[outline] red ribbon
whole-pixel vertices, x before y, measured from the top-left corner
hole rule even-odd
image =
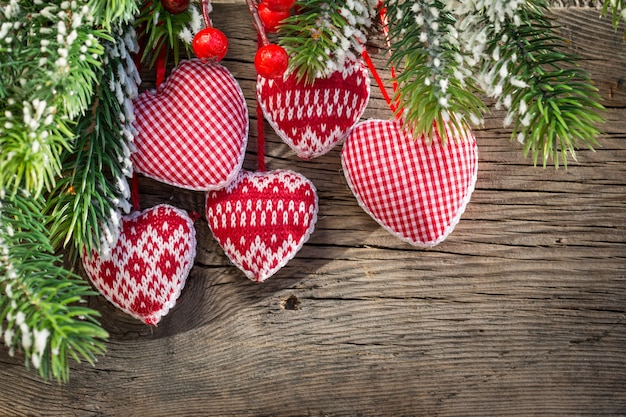
[[[362,56],[374,78],[385,100],[392,111],[395,114],[399,106],[399,99],[397,96],[394,104],[375,66],[364,45],[363,46]],[[386,45],[391,54],[388,23],[386,12],[386,8],[382,7],[383,3],[381,0],[378,5],[380,18],[381,20],[383,33],[385,38]],[[398,83],[395,79],[396,75],[395,67],[392,65],[390,69],[391,73],[394,96],[397,92],[398,88]],[[398,112],[395,117],[401,117],[402,111]]]
[[[257,170],[262,172],[266,171],[265,159],[264,150],[265,145],[264,130],[264,118],[263,111],[257,95],[257,104],[256,108],[257,116]],[[258,49],[263,45],[263,40],[260,34],[258,36]]]
[[[138,211],[141,209],[140,204],[138,186],[138,176],[136,172],[133,172],[132,178],[131,181],[131,200],[133,208],[134,211]]]
[[[264,135],[264,117],[262,109],[260,104],[257,98],[257,132],[258,130],[257,139],[257,170],[262,172],[267,170],[266,169],[264,151],[265,144]]]
[[[164,82],[166,73],[166,66],[167,58],[166,47],[167,46],[163,45],[158,54],[157,59],[155,64],[156,66],[156,86],[157,88]]]

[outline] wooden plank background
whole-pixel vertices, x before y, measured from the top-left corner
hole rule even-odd
[[[598,151],[581,151],[568,169],[535,168],[502,126],[502,113],[494,110],[477,131],[480,163],[477,185],[472,200],[452,236],[432,250],[418,250],[390,236],[360,209],[343,180],[338,147],[323,157],[308,162],[300,160],[268,130],[267,168],[290,168],[314,181],[320,196],[320,217],[311,239],[288,265],[263,285],[253,284],[228,262],[210,234],[204,218],[195,223],[199,237],[196,263],[175,309],[155,328],[144,326],[95,296],[89,304],[103,312],[103,325],[111,334],[107,354],[94,367],[84,364],[73,366],[70,384],[46,383],[23,368],[23,359],[0,348],[0,416],[48,415],[105,416],[371,416],[401,416],[626,415],[626,45],[594,9],[554,9],[559,23],[597,82],[609,111]],[[230,51],[224,63],[240,81],[250,107],[251,133],[245,168],[255,169],[254,34],[245,6],[215,5],[214,21],[230,37]],[[188,192],[143,179],[140,184],[143,207],[166,203],[203,213],[204,194]],[[374,96],[364,117],[390,117],[373,84]]]

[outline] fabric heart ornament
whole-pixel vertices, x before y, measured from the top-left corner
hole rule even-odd
[[[313,231],[317,219],[318,199],[314,185],[300,174],[287,170],[275,170],[266,172],[254,172],[242,171],[233,183],[221,190],[208,192],[206,202],[206,215],[208,224],[215,238],[229,259],[253,281],[262,282],[271,276],[295,256]]]
[[[106,256],[93,252],[90,257],[84,252],[82,258],[84,268],[94,286],[111,303],[125,312],[149,325],[156,325],[160,320],[175,304],[193,264],[196,251],[196,240],[193,222],[186,212],[167,205],[159,205],[141,212],[136,212],[122,218],[120,235],[110,254]]]
[[[477,177],[478,157],[476,140],[469,130],[464,133],[465,138],[448,139],[444,145],[437,138],[431,144],[423,138],[415,139],[406,134],[399,121],[368,120],[357,125],[346,140],[342,152],[342,166],[349,186],[361,207],[382,226],[400,239],[420,247],[432,247],[443,241],[455,227],[464,211],[474,189]]]
[[[283,78],[269,79],[258,75],[257,84],[257,98],[266,119],[281,139],[291,147],[301,159],[311,159],[325,154],[337,144],[357,122],[366,108],[370,93],[370,81],[367,69],[361,62],[349,61],[342,70],[332,73],[329,77],[317,79],[312,83],[297,79],[295,72]]]
[[[216,63],[210,63],[195,59],[181,62],[172,72],[165,82],[155,91],[144,92],[134,100],[135,127],[137,131],[134,141],[136,149],[131,158],[136,171],[159,181],[182,188],[204,191],[222,188],[233,180],[240,169],[244,159],[248,133],[248,117],[247,106],[242,92],[236,80],[226,68]]]

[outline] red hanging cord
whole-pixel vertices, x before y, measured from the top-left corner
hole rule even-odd
[[[379,13],[382,25],[383,35],[384,33],[385,42],[389,52],[391,57],[391,45],[389,35],[389,31],[387,15],[385,7],[380,7]],[[397,93],[398,88],[398,84],[396,80],[395,81],[396,75],[395,66],[392,65],[390,69],[391,73],[393,90],[394,94]],[[396,103],[396,106],[400,103]]]
[[[372,60],[364,45],[363,47],[362,56],[375,80],[383,97],[394,114],[397,111],[400,103],[397,97],[394,104]],[[382,1],[378,5],[379,9],[379,13],[382,25],[382,29],[384,36],[386,45],[391,54],[390,45],[388,23],[387,19],[386,8],[382,6]],[[391,73],[394,96],[398,89],[398,84],[395,79],[396,75],[395,67],[392,65],[390,69]],[[398,112],[395,117],[401,117],[402,111]]]
[[[383,81],[378,72],[371,58],[367,52],[365,48],[363,48],[362,55],[379,88],[384,98],[391,110],[395,113],[397,108],[392,102],[391,98],[388,93]]]
[[[140,204],[139,194],[138,187],[138,176],[136,172],[133,172],[133,174],[131,180],[131,200],[133,208],[134,211],[138,211],[141,209]]]
[[[157,59],[155,64],[156,68],[156,86],[157,88],[164,82],[166,74],[166,63],[167,59],[166,48],[164,44],[158,54]]]
[[[257,116],[257,169],[262,172],[266,171],[265,159],[264,150],[265,146],[264,129],[264,117],[262,108],[259,101],[257,96],[257,104],[256,108]],[[259,48],[264,45],[264,40],[260,34],[258,36],[258,46]]]
[[[258,132],[257,139],[257,169],[262,172],[266,171],[265,159],[264,150],[265,145],[264,134],[264,118],[262,109],[257,98],[257,128]]]

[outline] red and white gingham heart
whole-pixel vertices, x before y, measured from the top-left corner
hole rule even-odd
[[[477,177],[478,158],[477,145],[474,136],[467,130],[465,140],[448,140],[444,146],[437,138],[431,145],[422,138],[414,139],[405,135],[399,121],[368,120],[357,125],[346,140],[342,152],[342,164],[347,182],[362,208],[382,226],[400,239],[421,247],[432,247],[443,241],[455,227],[464,211],[474,189]]]
[[[285,169],[266,172],[254,172],[242,171],[234,182],[224,189],[207,193],[206,214],[208,224],[214,236],[223,249],[228,258],[253,281],[262,282],[271,276],[295,256],[313,231],[317,218],[318,200],[315,188],[311,182],[300,174]]]
[[[259,76],[257,82],[257,96],[265,117],[281,139],[291,147],[300,158],[309,159],[325,154],[337,144],[357,122],[366,108],[370,93],[370,81],[367,69],[362,62],[347,62],[344,70],[335,72],[326,78],[317,78],[313,84],[307,84],[304,80],[298,81],[295,72],[283,79],[269,79]]]
[[[187,189],[204,191],[221,188],[233,180],[243,164],[248,134],[248,117],[247,106],[242,92],[236,80],[226,68],[216,63],[208,63],[196,59],[181,62],[156,92],[151,91],[141,94],[134,102],[136,136],[135,141],[136,151],[131,156],[136,171],[165,183]]]
[[[84,269],[97,290],[114,305],[134,317],[150,325],[156,325],[165,314],[175,305],[193,264],[196,251],[195,231],[192,219],[183,211],[169,205],[160,205],[141,212],[136,212],[122,218],[120,236],[110,255],[106,257],[94,252],[90,258],[85,251],[82,257]]]

